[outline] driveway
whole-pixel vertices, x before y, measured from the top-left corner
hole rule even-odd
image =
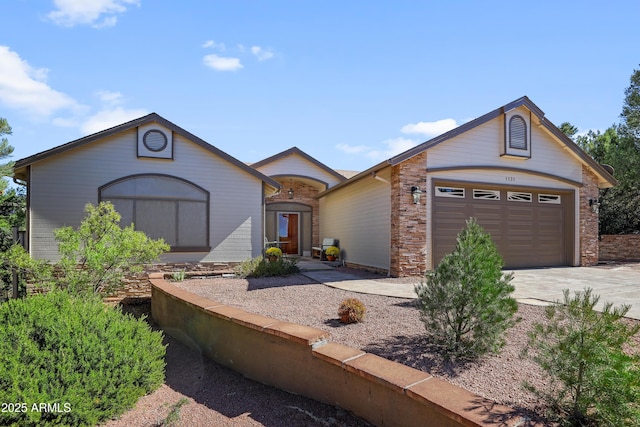
[[[515,290],[512,296],[520,302],[535,305],[547,305],[551,302],[563,301],[563,289],[569,289],[573,297],[573,291],[582,291],[586,288],[593,288],[593,295],[600,295],[600,301],[596,308],[600,310],[607,301],[613,303],[614,307],[624,304],[632,305],[626,316],[640,320],[640,263],[614,263],[592,267],[564,267],[509,270],[514,273],[513,283]],[[355,270],[344,268],[334,268],[313,260],[299,263],[303,274],[325,285],[350,291],[406,298],[415,298],[414,285],[419,279],[414,282],[403,279],[380,279],[380,276],[373,275],[366,277],[360,274],[356,275]]]
[[[587,288],[593,288],[593,295],[600,295],[600,301],[596,308],[601,309],[605,302],[610,302],[617,306],[624,304],[632,305],[626,317],[640,319],[640,264],[634,263],[592,267],[568,267],[533,269],[523,269],[513,270],[514,276],[512,283],[516,288],[512,296],[521,302],[533,304],[545,304],[563,299],[563,289],[569,289],[572,296],[574,291],[581,291]]]

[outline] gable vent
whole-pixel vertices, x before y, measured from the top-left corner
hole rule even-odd
[[[137,154],[138,158],[155,159],[173,159],[174,144],[173,133],[171,130],[154,122],[138,127],[137,132]]]
[[[166,135],[162,132],[158,130],[149,130],[144,134],[143,139],[143,143],[145,147],[149,150],[153,152],[158,152],[163,150],[167,147],[168,143]]]
[[[511,148],[525,150],[527,149],[526,126],[525,120],[519,115],[515,115],[510,119],[509,126],[509,147]]]

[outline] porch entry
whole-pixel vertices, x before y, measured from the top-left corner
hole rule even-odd
[[[310,206],[297,203],[274,203],[266,205],[265,210],[265,232],[267,241],[274,242],[278,242],[278,245],[282,250],[284,254],[310,256],[312,243],[312,210]]]

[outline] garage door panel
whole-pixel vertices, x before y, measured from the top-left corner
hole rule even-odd
[[[480,183],[478,187],[465,187],[466,198],[440,197],[433,197],[433,240],[434,266],[438,263],[444,255],[454,249],[456,236],[463,229],[468,218],[475,217],[479,223],[491,236],[505,262],[505,266],[510,268],[561,265],[567,265],[569,258],[565,235],[566,229],[566,196],[562,197],[558,203],[538,203],[538,192],[513,188],[500,190],[501,199],[481,200],[470,198],[474,188],[482,188]],[[532,194],[530,201],[508,200],[506,191]],[[541,194],[554,194],[549,189]]]

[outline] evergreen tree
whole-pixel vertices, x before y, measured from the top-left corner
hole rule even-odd
[[[418,307],[428,335],[434,343],[441,345],[446,355],[461,358],[476,358],[488,352],[495,352],[504,345],[503,333],[515,323],[514,315],[517,310],[517,303],[510,295],[514,289],[510,282],[513,276],[502,272],[503,261],[489,235],[472,218],[458,235],[455,249],[444,257],[434,271],[427,274],[426,280],[415,287],[418,298]]]
[[[12,134],[12,130],[6,119],[0,117],[0,137],[2,137],[0,140],[0,161],[7,158],[14,152],[14,147],[10,145],[8,139],[2,136]],[[0,165],[0,177],[4,178],[5,177],[12,176],[13,172],[13,162],[8,162]],[[8,186],[6,179],[0,179],[0,191],[4,192]]]

